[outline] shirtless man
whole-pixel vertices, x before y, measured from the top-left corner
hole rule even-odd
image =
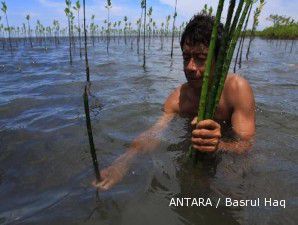
[[[184,71],[187,81],[171,93],[164,104],[164,113],[152,127],[137,137],[132,143],[125,153],[115,160],[112,165],[102,170],[101,175],[102,181],[93,184],[101,190],[107,190],[122,180],[129,168],[130,164],[136,155],[146,153],[155,149],[159,142],[158,138],[168,125],[175,115],[186,116],[193,118],[192,124],[193,128],[191,141],[194,149],[201,152],[210,152],[223,151],[241,153],[250,148],[252,139],[255,133],[255,105],[253,92],[248,82],[239,75],[229,74],[226,80],[219,104],[216,110],[214,120],[204,120],[196,124],[196,118],[202,83],[205,66],[214,18],[203,14],[198,14],[191,19],[182,35],[180,44],[183,53],[184,67]],[[234,137],[232,141],[227,141],[222,138],[223,128],[229,126]],[[219,29],[219,44],[222,34],[222,23]]]

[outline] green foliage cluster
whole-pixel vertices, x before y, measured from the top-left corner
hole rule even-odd
[[[201,11],[202,14],[209,15],[211,16],[213,11],[213,9],[211,5],[208,9],[208,5],[206,4],[205,4],[203,9]]]
[[[256,35],[263,38],[276,39],[298,39],[298,23],[292,23],[294,24],[287,25],[283,25],[273,26],[266,28],[262,31],[260,31],[256,32]]]
[[[273,23],[273,25],[264,29],[264,30],[256,32],[256,36],[263,37],[261,38],[276,39],[298,39],[298,24],[295,20],[290,17],[282,16],[276,14],[272,14],[266,19]]]
[[[290,18],[292,17],[281,16],[276,14],[272,14],[266,19],[268,20],[272,22],[273,22],[273,26],[275,27],[281,25],[287,25],[295,23],[294,19]]]

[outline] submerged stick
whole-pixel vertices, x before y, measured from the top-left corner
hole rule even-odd
[[[87,42],[86,25],[85,6],[85,0],[83,0],[84,26],[84,34],[85,54],[85,58],[86,74],[86,78],[88,83],[85,85],[83,97],[84,99],[84,107],[86,119],[86,123],[88,136],[90,149],[94,170],[96,177],[98,183],[100,180],[100,175],[96,153],[95,147],[93,139],[92,128],[90,116],[88,95],[89,91],[90,90],[87,91],[90,80],[89,67],[87,51]]]
[[[93,139],[92,128],[91,122],[89,109],[89,105],[87,89],[87,85],[86,84],[84,91],[84,96],[83,94],[84,101],[84,105],[86,120],[87,131],[89,140],[90,150],[91,155],[93,164],[94,170],[96,177],[97,181],[100,181],[100,173],[98,168],[98,164],[96,152]]]

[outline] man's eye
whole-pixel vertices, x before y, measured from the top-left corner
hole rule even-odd
[[[183,56],[183,60],[185,61],[189,61],[190,59],[190,57],[188,56]]]
[[[195,60],[197,64],[202,65],[205,63],[206,59],[204,58],[196,58],[196,60]]]

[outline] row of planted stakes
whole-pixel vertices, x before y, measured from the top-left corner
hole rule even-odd
[[[30,21],[30,17],[28,14],[26,18],[28,21],[28,30],[22,36],[15,32],[12,26],[10,28],[7,13],[7,6],[5,2],[1,2],[2,6],[1,10],[5,15],[7,26],[4,30],[8,33],[6,38],[2,31],[4,25],[1,25],[2,38],[1,39],[3,50],[10,49],[11,54],[13,54],[14,50],[22,44],[25,46],[29,44],[31,48],[39,47],[41,46],[47,49],[47,44],[53,43],[58,47],[61,42],[65,41],[66,37],[53,35],[49,32],[47,37],[44,29],[41,30],[37,29],[35,35],[35,37],[31,36]],[[70,32],[69,31],[70,52],[75,45],[71,46],[71,41],[73,45],[77,40],[84,43],[84,47],[80,46],[80,54],[81,58],[84,52],[84,54],[86,77],[86,83],[84,89],[83,95],[84,107],[86,122],[87,131],[89,142],[90,151],[96,178],[98,182],[100,179],[100,174],[99,169],[93,137],[92,130],[89,101],[89,97],[91,93],[91,86],[89,64],[88,58],[87,41],[87,33],[85,5],[85,0],[83,0],[83,26],[82,24],[83,32],[82,37],[83,41],[81,40],[81,36],[75,38],[75,34]],[[70,9],[71,5],[71,1],[66,0],[67,8]],[[75,7],[79,10],[80,8],[80,2],[78,0]],[[41,25],[39,21],[36,25],[40,28]],[[57,25],[57,20],[53,22]],[[70,64],[72,61],[70,57]],[[67,10],[64,11],[67,12]]]
[[[98,42],[104,42],[106,45],[106,51],[109,55],[109,48],[111,41],[127,45],[132,49],[134,45],[138,54],[143,54],[143,67],[146,67],[146,48],[150,48],[151,41],[158,39],[160,43],[160,49],[164,51],[164,43],[170,41],[171,45],[170,54],[173,58],[173,49],[175,38],[179,40],[187,22],[183,22],[178,26],[176,25],[177,9],[176,11],[177,0],[175,0],[175,5],[173,15],[169,15],[158,26],[153,17],[153,7],[147,7],[147,0],[140,0],[140,18],[133,22],[129,20],[127,16],[123,16],[123,20],[113,21],[110,17],[110,12],[112,9],[112,4],[111,0],[106,1],[105,6],[107,13],[107,17],[103,22],[102,26],[95,23],[95,15],[92,14],[88,24],[86,24],[86,16],[84,13],[84,27],[81,20],[81,2],[78,0],[74,3],[70,0],[65,0],[65,13],[67,20],[67,26],[62,28],[58,20],[54,20],[51,26],[44,26],[38,19],[33,29],[31,18],[28,14],[24,19],[24,23],[20,26],[15,27],[9,25],[7,4],[3,0],[1,9],[3,13],[3,17],[0,16],[0,45],[4,51],[7,50],[12,54],[19,47],[43,47],[46,51],[49,47],[69,44],[69,61],[72,65],[74,51],[77,47],[81,59],[83,55],[83,50],[82,46],[85,40],[90,45],[94,45]],[[238,65],[241,67],[244,38],[249,35],[249,41],[246,56],[247,60],[250,50],[251,43],[253,40],[259,21],[258,19],[265,2],[261,0],[259,6],[254,10],[253,25],[250,31],[246,32],[249,17],[252,7],[249,10],[248,16],[244,26],[237,54]],[[208,7],[206,3],[200,13],[213,15],[213,7]],[[86,38],[84,41],[81,34],[86,32]],[[85,1],[83,3],[85,7]]]

